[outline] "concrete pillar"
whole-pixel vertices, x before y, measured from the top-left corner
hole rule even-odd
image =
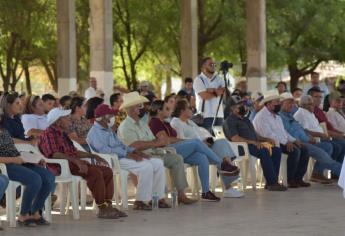
[[[57,62],[58,84],[58,95],[61,96],[68,94],[72,90],[77,91],[76,74],[76,40],[75,17],[75,0],[56,0],[57,8],[57,20],[58,42]]]
[[[113,30],[112,19],[112,0],[90,0],[90,45],[90,76],[97,79],[98,88],[102,89],[105,92],[106,102],[108,102],[108,99],[111,94],[113,90],[113,72],[112,68],[113,64],[113,39],[112,34]]]
[[[197,8],[197,0],[181,0],[181,40],[180,44],[181,56],[181,64],[182,78],[189,77],[195,78],[198,73],[198,31]]]
[[[246,0],[246,13],[247,27],[246,31],[247,59],[247,73],[246,75],[248,83],[248,87],[249,91],[261,91],[263,92],[267,90],[266,67],[267,67],[266,56],[266,11],[265,0]]]

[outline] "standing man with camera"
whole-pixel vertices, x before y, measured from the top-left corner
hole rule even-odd
[[[198,75],[194,81],[193,87],[195,91],[196,95],[196,99],[197,113],[203,116],[203,121],[200,125],[208,130],[212,133],[212,128],[213,120],[215,119],[214,125],[219,126],[223,124],[224,113],[223,109],[223,105],[221,101],[221,98],[224,93],[225,89],[225,83],[223,79],[217,74],[215,69],[216,65],[214,61],[211,57],[207,57],[202,60],[201,67],[201,74]]]

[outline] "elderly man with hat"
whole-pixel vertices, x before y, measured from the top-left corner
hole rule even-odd
[[[266,188],[270,191],[285,191],[286,187],[278,183],[279,170],[281,157],[281,150],[273,145],[274,141],[270,139],[262,137],[256,133],[254,127],[248,118],[246,117],[247,109],[245,105],[245,101],[238,96],[232,96],[233,102],[231,106],[231,112],[230,116],[226,119],[223,126],[224,132],[226,136],[230,141],[237,142],[244,142],[248,144],[249,151],[251,155],[255,157],[260,159],[261,164],[266,181]]]
[[[345,114],[344,114],[342,109],[343,105],[343,98],[339,92],[337,91],[335,91],[330,93],[328,98],[330,103],[330,107],[326,115],[329,121],[333,126],[333,127],[337,127],[338,130],[344,133],[345,133]]]
[[[43,155],[48,158],[64,159],[68,160],[71,173],[74,175],[80,176],[86,180],[88,188],[90,189],[99,209],[98,218],[115,219],[127,216],[126,214],[112,207],[112,199],[114,192],[113,173],[111,169],[107,166],[107,162],[99,156],[85,152],[77,150],[68,136],[64,131],[69,127],[69,121],[68,117],[72,110],[63,110],[60,108],[54,108],[48,113],[47,118],[49,126],[40,137],[38,146]],[[96,161],[97,165],[90,164],[81,158],[88,158]],[[60,171],[54,165],[55,173]]]
[[[309,154],[307,149],[303,146],[302,146],[300,141],[293,137],[285,130],[282,119],[278,114],[281,108],[280,101],[281,97],[276,90],[271,90],[266,93],[261,103],[264,106],[261,110],[256,116],[253,122],[256,131],[262,136],[270,139],[274,141],[276,147],[280,147],[282,152],[288,155],[287,165],[287,169],[288,187],[293,188],[298,187],[307,169],[309,158]]]
[[[329,169],[338,176],[339,176],[341,168],[341,164],[332,159],[333,147],[331,143],[322,141],[321,142],[320,138],[317,139],[310,135],[306,132],[301,124],[293,117],[293,113],[292,111],[294,103],[294,99],[291,93],[286,93],[281,94],[282,100],[282,105],[281,110],[279,114],[283,121],[284,126],[288,133],[295,138],[301,142],[302,146],[307,148],[310,156],[316,161],[311,178],[312,182],[313,181],[324,183],[330,183],[323,178],[318,176],[322,176],[325,169]],[[315,122],[317,126],[318,124],[316,119],[311,112],[308,114],[313,116],[309,117],[307,113],[309,123]],[[301,187],[307,187],[310,185],[301,181],[296,183]],[[303,99],[301,105],[305,107],[305,99]]]
[[[114,111],[108,105],[102,104],[96,108],[95,113],[96,121],[88,133],[87,140],[91,148],[99,153],[110,154],[115,154],[118,156],[121,168],[126,170],[132,173],[138,177],[138,182],[136,194],[136,200],[134,203],[134,210],[151,210],[152,208],[148,203],[152,198],[154,192],[159,196],[159,208],[169,208],[170,206],[164,201],[165,193],[165,169],[163,163],[163,161],[157,158],[152,158],[146,154],[142,153],[140,149],[125,145],[122,141],[120,141],[112,129],[114,122]]]
[[[174,185],[174,186],[178,192],[178,202],[184,204],[191,204],[197,201],[187,198],[184,191],[188,186],[184,170],[184,162],[183,157],[177,154],[165,147],[169,144],[166,139],[156,139],[149,127],[147,123],[142,121],[140,117],[140,110],[145,102],[149,102],[147,98],[140,95],[136,92],[132,92],[124,95],[124,102],[120,108],[127,111],[127,118],[119,125],[118,132],[119,138],[126,144],[138,150],[143,151],[148,155],[158,157],[164,161],[164,166],[170,170]]]

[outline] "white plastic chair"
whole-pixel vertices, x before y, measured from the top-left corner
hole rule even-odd
[[[80,219],[78,199],[78,184],[82,179],[81,177],[72,175],[70,171],[69,165],[67,160],[61,159],[57,159],[45,158],[40,152],[38,148],[28,144],[16,144],[16,148],[20,151],[33,153],[39,156],[46,161],[46,163],[52,164],[56,164],[60,165],[61,173],[59,176],[55,176],[55,183],[62,184],[62,189],[60,199],[60,214],[62,215],[67,213],[68,209],[66,209],[66,202],[65,200],[67,196],[66,192],[66,188],[69,187],[69,194],[71,198],[73,215],[73,219],[77,220]],[[46,209],[51,209],[51,201],[49,197],[50,204],[46,203]],[[46,219],[51,220],[51,216]]]
[[[230,142],[229,140],[229,144],[230,144],[232,149],[237,157],[234,161],[236,165],[238,165],[240,169],[240,173],[242,186],[242,190],[245,190],[247,185],[248,166],[249,166],[250,172],[250,176],[253,190],[256,190],[257,177],[256,169],[258,164],[258,160],[255,156],[250,155],[247,143],[241,142]],[[213,129],[214,135],[215,133],[216,138],[222,138],[226,139],[222,126],[214,126]],[[244,153],[240,156],[238,151],[240,146],[243,149]]]

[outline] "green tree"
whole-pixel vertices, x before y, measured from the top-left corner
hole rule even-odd
[[[345,58],[343,54],[345,37],[344,30],[344,21],[343,19],[345,7],[345,2],[340,0],[334,1],[311,0],[307,1],[301,0],[296,0],[292,1],[267,1],[268,35],[267,39],[268,45],[268,63],[271,68],[279,68],[287,65],[291,77],[290,84],[292,89],[296,87],[300,78],[311,73],[322,62],[332,60],[343,62]]]

